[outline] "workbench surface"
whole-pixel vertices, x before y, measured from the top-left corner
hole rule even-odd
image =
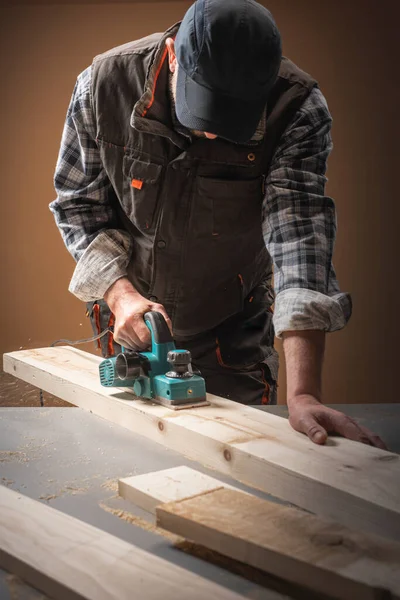
[[[154,526],[154,517],[119,497],[117,490],[117,478],[151,472],[181,465],[189,466],[245,490],[249,488],[220,473],[209,470],[173,451],[78,408],[59,408],[35,407],[31,408],[0,408],[0,483],[115,535],[139,547],[250,598],[264,600],[279,600],[290,597],[260,586],[209,562],[175,548]],[[366,405],[338,405],[334,407],[356,418],[359,422],[373,430],[383,438],[391,451],[400,453],[400,404],[370,404]],[[0,569],[0,600],[37,600],[45,598]],[[272,413],[287,416],[286,406],[261,407]],[[272,499],[265,494],[252,489],[252,493],[264,498]]]

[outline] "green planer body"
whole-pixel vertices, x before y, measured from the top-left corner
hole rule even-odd
[[[206,399],[205,380],[197,373],[193,372],[190,352],[186,350],[177,350],[166,322],[162,314],[154,311],[144,314],[144,320],[151,333],[152,346],[150,352],[136,352],[122,348],[122,352],[115,357],[109,358],[102,361],[99,366],[100,380],[102,386],[109,387],[130,387],[138,397],[145,398],[157,403],[165,405],[173,409],[177,409],[209,404]]]

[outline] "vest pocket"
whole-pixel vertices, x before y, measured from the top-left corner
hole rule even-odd
[[[122,206],[124,211],[137,228],[145,233],[149,233],[155,226],[154,220],[160,186],[162,166],[154,163],[147,163],[127,155],[125,155],[123,161],[123,193]]]
[[[231,368],[242,368],[255,365],[262,362],[271,355],[274,344],[273,312],[271,307],[274,300],[271,278],[268,278],[257,285],[244,300],[242,311],[222,323],[217,328],[218,347],[219,355],[223,364]]]
[[[198,177],[198,193],[201,199],[201,206],[209,212],[208,218],[204,221],[210,224],[210,235],[217,237],[221,235],[229,235],[245,232],[255,228],[261,229],[261,217],[263,178],[259,177],[251,180],[232,180]]]

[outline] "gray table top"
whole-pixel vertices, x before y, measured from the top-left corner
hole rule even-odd
[[[199,463],[190,460],[162,446],[78,408],[36,408],[0,408],[0,483],[102,529],[154,554],[248,597],[266,600],[280,600],[289,596],[272,591],[200,558],[179,550],[155,528],[153,516],[120,498],[117,492],[117,478],[146,473],[180,465],[187,465],[245,490],[250,489],[228,477],[205,468]],[[343,411],[357,418],[384,438],[391,450],[400,453],[400,405],[353,405],[339,406]],[[35,600],[43,597],[0,569],[0,600]],[[285,417],[286,408],[278,406],[262,408]],[[270,499],[268,495],[251,489],[252,493]],[[121,518],[121,514],[128,518],[128,522]]]

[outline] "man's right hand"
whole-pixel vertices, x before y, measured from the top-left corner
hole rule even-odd
[[[150,301],[137,292],[133,286],[127,278],[120,278],[110,286],[104,295],[105,300],[115,316],[114,339],[117,343],[127,348],[134,350],[144,350],[151,345],[151,337],[150,332],[144,320],[144,314],[150,311],[154,311],[159,312],[163,315],[172,334],[172,324],[163,305]]]

